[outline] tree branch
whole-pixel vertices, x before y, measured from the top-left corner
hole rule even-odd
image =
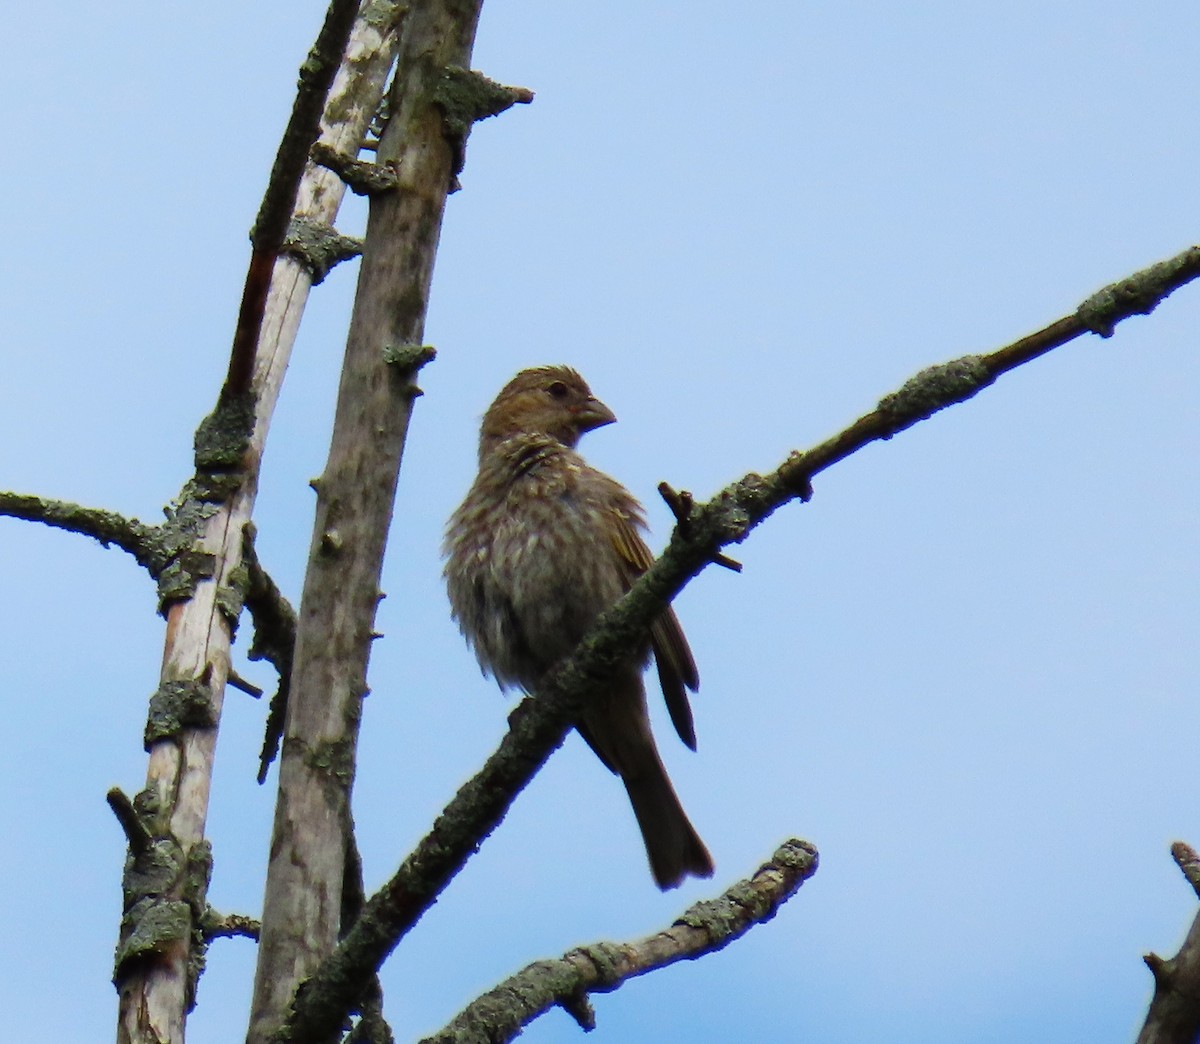
[[[278,238],[269,228],[280,215],[285,230],[293,208],[290,201],[276,213],[267,199],[250,268],[227,378],[215,411],[196,434],[196,473],[163,526],[181,539],[179,555],[159,578],[160,596],[167,619],[160,687],[203,677],[209,689],[210,725],[185,725],[180,732],[152,743],[145,788],[135,800],[153,822],[152,830],[182,869],[156,904],[140,904],[131,888],[115,979],[120,997],[119,1044],[180,1044],[203,957],[203,939],[198,928],[206,909],[203,889],[209,849],[204,837],[216,737],[230,658],[231,633],[245,596],[246,570],[241,563],[244,528],[252,513],[263,446],[312,279],[302,263],[278,253]],[[377,107],[395,51],[399,6],[390,0],[365,0],[348,49],[331,45],[329,32],[322,32],[319,61],[339,67],[325,107],[322,136],[347,149],[360,142]],[[321,224],[332,223],[344,194],[342,185],[324,170],[308,167],[297,196],[291,172],[273,178],[270,199],[296,199],[296,216]],[[169,935],[142,929],[134,918],[167,916]],[[311,135],[303,130],[299,164],[283,163],[296,177],[304,170]],[[359,4],[336,0],[329,25]],[[327,67],[308,86],[324,97],[325,91],[312,85],[335,70]],[[345,61],[330,57],[346,49]],[[294,154],[286,142],[279,152]]]
[[[754,927],[773,918],[780,908],[818,868],[817,850],[807,842],[793,839],[785,843],[753,876],[737,883],[717,898],[696,903],[683,913],[670,928],[631,943],[619,944],[600,942],[573,950],[558,959],[535,962],[472,1002],[442,1030],[420,1044],[495,1044],[515,1038],[527,1024],[556,1005],[574,1016],[586,1032],[596,1027],[587,995],[614,991],[628,980],[685,959],[694,959],[721,949]]]
[[[337,944],[344,879],[349,801],[380,579],[399,468],[415,397],[414,369],[430,354],[421,350],[426,310],[451,172],[452,154],[433,89],[444,68],[469,62],[482,0],[433,0],[407,8],[390,98],[389,117],[377,154],[380,162],[398,173],[398,191],[371,195],[356,299],[348,334],[328,459],[317,488],[316,516],[303,590],[278,776],[279,782],[263,910],[263,926],[247,1042],[264,1044],[284,1021],[297,987]],[[335,1022],[306,1032],[324,1044],[339,1032],[342,1017],[360,1001],[370,979],[359,978]]]
[[[205,941],[210,942],[217,938],[229,938],[242,937],[257,941],[260,933],[260,922],[246,915],[234,914],[221,915],[210,907],[201,922],[200,928]]]
[[[0,490],[0,515],[31,521],[41,522],[49,526],[92,537],[106,548],[114,545],[130,554],[156,579],[169,558],[161,538],[161,527],[149,525],[107,510],[86,507],[70,502]]]
[[[456,793],[426,835],[389,880],[364,906],[363,915],[297,993],[289,1019],[274,1041],[320,1042],[339,1025],[366,981],[503,818],[513,801],[565,736],[589,698],[638,645],[664,606],[728,544],[744,540],[751,530],[785,504],[812,497],[811,478],[875,440],[887,439],[942,409],[973,396],[996,377],[1092,330],[1101,333],[1130,315],[1146,313],[1171,292],[1200,275],[1200,246],[1107,288],[1081,305],[1086,321],[1076,313],[988,355],[971,356],[924,370],[844,431],[805,453],[793,452],[771,475],[747,474],[686,515],[687,524],[677,526],[664,553],[621,600],[603,614],[572,655],[546,676],[535,694],[525,697],[509,717],[510,728],[481,770]]]
[[[1152,952],[1143,957],[1155,980],[1155,991],[1142,1029],[1137,1039],[1137,1044],[1194,1044],[1200,1037],[1200,914],[1197,914],[1178,953],[1170,959],[1165,959]],[[1170,849],[1184,876],[1200,896],[1200,857],[1194,849],[1182,842],[1175,842]]]
[[[310,148],[317,138],[321,119],[335,75],[341,67],[361,0],[331,0],[322,29],[300,70],[299,85],[290,120],[281,139],[264,197],[251,235],[252,249],[222,398],[240,397],[250,390],[256,352],[275,263],[284,242],[295,207]]]

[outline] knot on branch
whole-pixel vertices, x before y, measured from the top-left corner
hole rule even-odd
[[[911,378],[897,391],[883,397],[878,404],[878,410],[887,420],[889,429],[882,437],[887,438],[947,407],[966,400],[990,384],[994,379],[981,355],[968,355],[952,361],[927,368]]]
[[[1174,257],[1155,264],[1124,279],[1103,288],[1084,301],[1077,309],[1076,316],[1085,328],[1103,338],[1111,337],[1117,324],[1130,316],[1150,314],[1165,297],[1200,272],[1200,246],[1194,246]]]
[[[114,961],[114,982],[118,987],[138,967],[172,953],[190,941],[186,994],[189,1011],[194,1003],[195,987],[204,964],[206,942],[200,927],[207,908],[207,892],[212,870],[211,846],[204,840],[187,850],[159,823],[160,811],[152,794],[143,791],[133,803],[116,787],[108,793],[108,800],[131,843],[122,880],[123,912]]]
[[[212,495],[214,484],[211,477],[220,473],[213,471],[203,480],[199,474],[185,485],[179,496],[165,510],[166,519],[159,530],[163,564],[157,574],[159,612],[164,615],[172,603],[190,599],[200,581],[213,578],[216,574],[217,562],[212,553],[196,549],[193,545],[203,536],[206,523],[220,509]],[[229,488],[235,488],[241,481],[241,471],[225,472]]]
[[[220,401],[214,411],[202,420],[193,436],[196,471],[231,470],[242,467],[255,423],[256,399],[252,394],[230,395]]]
[[[425,366],[436,358],[437,352],[431,345],[410,344],[386,345],[382,352],[384,362],[395,376],[405,385],[405,389],[410,401],[424,394],[415,382],[416,375]]]
[[[749,473],[719,493],[711,501],[696,511],[692,524],[701,540],[713,541],[722,546],[743,541],[752,529],[768,515],[778,503],[778,496],[771,481],[756,473]],[[731,559],[718,561],[725,556],[711,556],[715,562],[740,572],[740,564]]]
[[[363,247],[362,240],[340,234],[331,225],[296,216],[291,222],[281,250],[292,257],[308,271],[313,285],[319,285],[337,264],[361,255]]]
[[[627,948],[610,942],[599,942],[577,948],[564,955],[564,959],[569,962],[579,959],[586,959],[592,966],[590,977],[600,989],[620,983],[624,977],[624,966],[628,964],[630,957]]]
[[[195,433],[194,444],[196,473],[190,485],[192,494],[207,502],[225,503],[241,485],[256,418],[257,398],[251,393],[223,393],[215,410],[202,420]]]
[[[456,191],[461,187],[457,175],[461,173],[465,164],[465,145],[472,126],[477,121],[500,114],[515,104],[527,104],[533,101],[534,93],[526,88],[502,85],[478,72],[457,66],[446,66],[434,90],[433,102],[441,108],[443,115],[443,132],[452,149],[451,181],[450,192]]]
[[[227,574],[228,582],[217,589],[215,598],[217,607],[229,624],[232,636],[236,634],[239,619],[250,585],[250,570],[244,563],[240,563]]]
[[[528,88],[503,85],[476,71],[457,66],[446,66],[435,88],[434,101],[442,108],[447,134],[465,138],[473,123],[500,114],[516,104],[530,104],[535,96]]]
[[[184,550],[178,553],[159,575],[157,587],[160,613],[165,616],[170,605],[175,602],[184,601],[191,597],[200,581],[214,578],[216,571],[216,556],[208,552]]]
[[[163,740],[179,738],[185,729],[202,729],[215,727],[217,721],[212,702],[212,690],[207,677],[193,680],[169,681],[162,683],[150,698],[148,716],[144,734],[144,746],[148,752],[153,744]]]

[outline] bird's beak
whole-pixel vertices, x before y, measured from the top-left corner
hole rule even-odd
[[[578,430],[582,433],[616,422],[617,418],[610,408],[594,397],[589,397],[585,402],[571,410]]]

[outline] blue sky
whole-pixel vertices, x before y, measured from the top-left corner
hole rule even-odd
[[[1150,996],[1142,952],[1173,953],[1197,907],[1167,851],[1176,837],[1200,844],[1200,812],[1190,785],[1200,727],[1197,358],[1200,288],[1187,288],[1107,341],[1082,340],[1005,378],[980,396],[821,475],[811,504],[785,509],[736,550],[745,573],[706,572],[677,603],[701,668],[697,755],[682,749],[657,717],[664,759],[717,864],[717,878],[662,896],[651,884],[622,789],[572,737],[384,971],[388,1010],[399,1040],[435,1030],[467,999],[527,962],[592,940],[640,937],[751,870],[787,835],[818,845],[822,869],[776,919],[720,954],[643,979],[597,1001],[597,1041],[1129,1041]],[[500,736],[510,704],[482,677],[448,617],[437,556],[442,524],[472,478],[477,418],[505,380],[524,365],[561,361],[579,368],[621,421],[586,438],[583,451],[647,502],[657,547],[670,522],[653,489],[663,479],[700,497],[836,432],[925,365],[1004,344],[1065,314],[1098,287],[1197,242],[1199,145],[1193,103],[1200,9],[1188,2],[977,5],[932,0],[907,4],[515,3],[486,6],[473,64],[495,78],[535,89],[537,100],[476,128],[460,193],[450,200],[426,335],[440,356],[426,371],[401,478],[354,797],[369,885],[380,883]],[[221,381],[248,252],[246,239],[322,4],[216,2],[197,9],[5,8],[9,159],[0,174],[9,210],[1,311],[8,348],[0,440],[0,487],[64,497],[153,520],[189,472],[191,435]],[[151,584],[128,558],[79,538],[0,519],[0,599],[10,744],[0,765],[3,911],[20,964],[0,981],[0,1007],[21,1012],[40,995],[39,1038],[105,1040],[116,1008],[110,978],[124,842],[102,799],[110,785],[136,792],[146,772],[140,736],[163,642]],[[308,480],[322,469],[355,270],[346,264],[314,293],[267,451],[257,518],[262,557],[289,595],[298,596],[313,516]],[[210,826],[217,864],[210,898],[221,910],[258,911],[275,779],[253,783],[264,707],[231,692],[222,728]],[[254,947],[240,940],[215,945],[188,1037],[199,1044],[240,1039],[248,1000]],[[534,1043],[578,1039],[570,1020],[554,1012],[525,1034]]]

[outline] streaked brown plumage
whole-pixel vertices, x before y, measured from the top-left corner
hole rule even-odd
[[[641,506],[619,483],[588,465],[574,449],[582,434],[617,419],[573,369],[556,366],[521,371],[500,393],[483,418],[479,452],[479,472],[463,503],[449,520],[444,548],[446,578],[453,614],[484,668],[502,684],[532,691],[546,671],[571,652],[600,613],[618,599],[654,560],[641,535],[645,525]],[[652,650],[673,725],[687,746],[695,750],[695,734],[686,691],[698,689],[697,669],[674,612],[668,607],[653,626],[649,646],[614,677],[610,690],[596,696],[576,727],[603,763],[623,779],[641,830],[655,880],[662,889],[677,886],[689,874],[706,877],[713,873],[712,859],[685,814],[664,769],[651,732],[642,673]]]

